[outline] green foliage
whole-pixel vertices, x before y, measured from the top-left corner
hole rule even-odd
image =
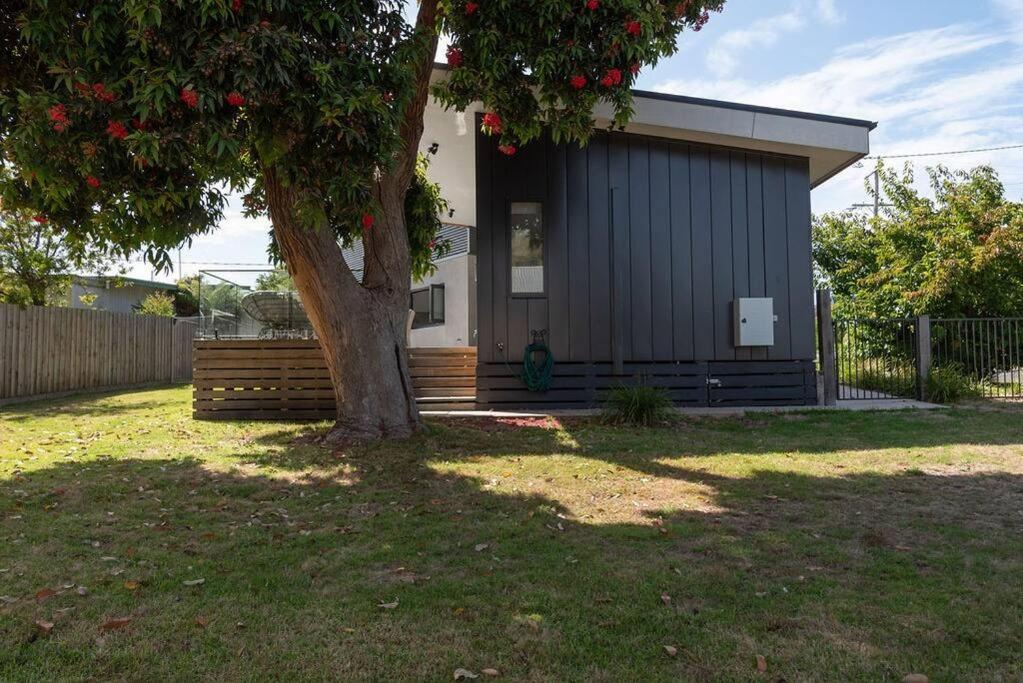
[[[144,298],[140,303],[137,312],[142,315],[146,315],[166,317],[173,317],[175,314],[175,298],[169,294],[158,292],[153,292]]]
[[[407,67],[417,47],[399,1],[335,3],[322,0],[212,0],[204,1],[98,0],[76,3],[28,0],[20,19],[22,52],[41,69],[15,72],[16,82],[0,89],[0,153],[16,174],[3,188],[4,204],[37,211],[75,235],[105,242],[124,252],[142,248],[156,265],[169,266],[168,248],[211,229],[222,217],[226,190],[248,188],[247,206],[258,212],[264,204],[261,170],[270,166],[285,183],[303,188],[300,217],[310,223],[326,220],[340,235],[357,234],[362,213],[372,210],[371,184],[379,168],[387,166],[400,144],[398,133],[403,107],[411,95],[412,73]]]
[[[64,234],[49,222],[41,223],[22,212],[0,212],[0,302],[23,306],[65,303],[72,271],[100,272],[110,265],[103,251],[71,236]]]
[[[409,246],[412,259],[412,278],[418,282],[436,272],[435,259],[445,256],[452,249],[448,240],[438,240],[438,235],[443,223],[441,217],[447,212],[448,204],[442,197],[439,184],[431,182],[427,176],[429,158],[420,154],[417,161],[414,178],[406,195],[404,207]]]
[[[932,402],[944,404],[955,404],[967,398],[980,398],[983,394],[983,388],[979,382],[959,364],[951,364],[932,368],[929,374],[927,385],[927,399]]]
[[[123,254],[141,249],[156,266],[170,267],[169,249],[211,230],[222,217],[228,190],[245,190],[248,215],[266,214],[265,178],[268,171],[298,192],[297,217],[308,225],[329,225],[343,243],[360,238],[362,215],[377,211],[374,185],[402,153],[403,133],[420,125],[414,104],[417,75],[430,69],[434,29],[447,33],[460,59],[434,93],[447,105],[462,109],[479,100],[504,123],[487,128],[509,146],[536,138],[545,124],[557,139],[585,140],[594,126],[593,107],[599,102],[610,103],[614,125],[623,125],[631,113],[631,87],[640,68],[676,51],[676,36],[686,28],[698,30],[725,0],[605,0],[588,4],[577,0],[438,0],[438,24],[410,27],[405,18],[405,3],[397,0],[334,2],[327,0],[92,0],[82,3],[48,0],[18,0],[0,14],[0,40],[11,58],[0,73],[0,161],[14,172],[0,189],[4,204],[43,215],[76,238],[103,244]],[[410,230],[415,272],[430,270],[421,248],[431,242],[429,221]],[[418,216],[439,198],[431,188],[413,188],[412,213]]]
[[[622,386],[612,389],[608,394],[603,407],[604,418],[610,423],[617,424],[649,427],[669,421],[674,415],[672,402],[663,389],[642,385],[637,386]]]
[[[1009,201],[993,168],[979,167],[969,172],[953,172],[941,167],[928,170],[935,199],[924,197],[913,186],[913,176],[908,167],[901,175],[879,165],[884,199],[892,205],[877,219],[850,212],[825,215],[814,220],[814,256],[820,283],[830,287],[835,295],[835,317],[897,318],[928,314],[934,317],[997,317],[1023,314],[1023,204]]]
[[[613,126],[623,126],[633,114],[630,89],[640,68],[676,52],[679,33],[688,28],[699,31],[709,18],[709,12],[722,10],[724,0],[602,0],[591,5],[582,0],[491,0],[477,3],[454,0],[443,4],[448,13],[443,26],[452,39],[447,61],[453,66],[448,79],[433,90],[441,101],[461,110],[478,101],[499,117],[500,125],[489,127],[504,145],[518,145],[537,138],[546,125],[555,140],[586,141],[593,128],[592,108],[602,101],[611,106]]]
[[[256,290],[267,291],[286,292],[295,291],[295,286],[293,281],[286,268],[282,266],[278,266],[272,271],[259,275],[256,280]]]
[[[237,314],[240,309],[240,303],[244,292],[241,288],[233,284],[210,278],[201,281],[199,276],[189,276],[178,280],[177,286],[188,302],[204,315],[214,315],[218,313],[224,313]]]

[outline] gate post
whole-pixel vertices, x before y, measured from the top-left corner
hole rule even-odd
[[[932,356],[930,318],[927,314],[917,317],[916,324],[916,364],[917,386],[917,398],[921,401],[928,401],[928,382],[932,364]]]
[[[817,311],[818,333],[820,352],[820,364],[823,377],[823,406],[837,406],[838,385],[836,351],[832,313],[832,300],[830,290],[822,289],[817,291]]]

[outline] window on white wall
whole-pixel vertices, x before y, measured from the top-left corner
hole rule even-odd
[[[435,284],[411,292],[410,308],[414,311],[414,315],[412,327],[415,329],[444,323],[445,297],[445,289],[443,284]]]

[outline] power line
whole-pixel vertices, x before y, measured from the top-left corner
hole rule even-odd
[[[875,160],[882,159],[890,159],[913,158],[960,155],[987,152],[1023,149],[1023,144],[1012,145],[984,148],[950,151],[893,155],[874,155],[865,157],[865,159]]]
[[[269,267],[272,265],[267,262],[226,262],[204,261],[178,261],[179,265],[206,265],[229,266],[258,266]],[[147,264],[150,262],[145,259],[123,259],[115,261],[118,263],[132,263]]]

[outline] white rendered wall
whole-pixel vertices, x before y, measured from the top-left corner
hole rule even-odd
[[[414,347],[433,347],[472,346],[476,345],[475,334],[475,256],[463,255],[437,262],[437,271],[434,275],[412,284],[413,291],[434,284],[443,284],[445,288],[445,323],[411,330],[410,345]]]

